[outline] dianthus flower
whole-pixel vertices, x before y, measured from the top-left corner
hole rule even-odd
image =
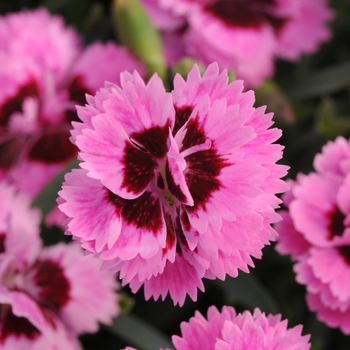
[[[214,350],[242,350],[246,349],[257,350],[287,349],[290,350],[305,350],[310,349],[309,335],[301,336],[302,326],[300,325],[287,329],[288,324],[287,320],[281,321],[281,315],[266,315],[257,308],[252,315],[249,311],[237,314],[233,307],[224,306],[221,313],[213,306],[208,309],[207,320],[197,311],[188,323],[184,322],[181,325],[181,329],[182,337],[176,336],[172,337],[173,344],[177,350],[193,349]]]
[[[286,174],[286,167],[274,164],[282,155],[282,145],[272,144],[282,133],[276,128],[270,129],[272,114],[264,114],[265,108],[254,108],[254,92],[243,93],[243,81],[236,81],[228,85],[227,71],[220,73],[217,64],[209,65],[202,78],[196,65],[191,69],[186,81],[178,74],[174,80],[174,91],[167,93],[160,78],[155,74],[146,85],[136,71],[133,75],[125,71],[121,76],[121,88],[109,83],[94,96],[89,96],[87,106],[77,108],[82,123],[73,123],[72,139],[80,150],[81,168],[67,174],[59,198],[59,207],[69,218],[67,231],[86,249],[105,261],[103,266],[119,272],[124,285],[129,283],[132,290],[137,291],[143,284],[146,298],[170,295],[174,302],[182,304],[187,293],[195,300],[198,288],[203,290],[202,277],[224,279],[226,274],[237,277],[238,269],[248,272],[248,265],[253,266],[252,257],[260,258],[262,248],[277,236],[270,224],[280,219],[274,210],[281,201],[274,194],[286,190],[286,183],[279,178]]]
[[[0,265],[6,256],[10,255],[14,257],[16,265],[14,269],[22,269],[35,260],[42,248],[42,243],[39,234],[39,227],[41,216],[39,210],[30,208],[31,201],[27,194],[19,193],[15,187],[10,185],[7,181],[0,181]]]
[[[302,350],[308,350],[312,346],[309,342],[310,335],[302,335],[302,326],[300,325],[288,329],[288,320],[281,321],[281,315],[266,315],[257,308],[253,312],[245,311],[242,313],[236,313],[234,307],[224,306],[220,313],[215,306],[211,306],[208,310],[207,319],[197,311],[194,316],[187,322],[182,322],[180,326],[181,330],[181,336],[173,335],[172,340],[176,350],[198,349],[205,350],[271,350],[275,349]],[[135,350],[134,348],[128,347],[124,350]]]
[[[307,175],[299,174],[295,182],[291,182],[291,190],[283,196],[287,209],[281,212],[283,220],[275,226],[280,236],[275,249],[282,254],[290,254],[295,262],[296,281],[306,286],[307,292],[306,298],[309,308],[316,313],[318,318],[331,327],[338,327],[346,334],[350,334],[350,213],[350,142],[339,136],[334,142],[330,142],[323,147],[322,152],[315,157],[314,164],[315,171]]]
[[[314,52],[322,42],[330,38],[330,32],[325,23],[333,17],[332,12],[327,6],[327,0],[297,0],[293,1],[279,0],[163,0],[143,0],[146,7],[157,28],[162,29],[166,51],[170,64],[174,64],[181,56],[185,55],[195,58],[205,64],[217,61],[221,68],[227,67],[235,70],[239,79],[244,79],[249,86],[259,86],[265,78],[270,77],[274,71],[274,58],[281,58],[289,60],[297,60],[301,54]]]
[[[91,256],[83,256],[81,248],[76,243],[66,244],[58,244],[47,248],[42,246],[39,234],[39,214],[37,209],[30,209],[29,195],[17,192],[14,187],[7,183],[0,183],[0,224],[1,230],[0,245],[0,349],[81,349],[76,336],[86,332],[94,332],[98,330],[98,322],[110,323],[113,317],[117,315],[119,311],[115,290],[119,287],[115,277],[110,271],[100,271],[101,263]]]
[[[35,195],[70,161],[77,156],[77,148],[69,142],[69,131],[71,127],[71,121],[77,119],[75,105],[85,103],[85,94],[93,92],[102,87],[105,80],[119,83],[119,74],[126,69],[144,71],[141,63],[137,62],[125,48],[111,43],[95,43],[85,48],[81,47],[80,38],[74,29],[66,26],[61,17],[49,14],[44,8],[34,10],[26,10],[0,17],[0,177],[7,177],[17,182],[17,186],[23,191]]]

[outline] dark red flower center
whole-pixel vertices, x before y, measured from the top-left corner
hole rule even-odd
[[[188,155],[185,158],[187,165],[187,170],[185,177],[190,192],[194,201],[194,206],[185,208],[188,211],[196,211],[200,206],[204,211],[206,208],[206,204],[211,197],[213,192],[219,190],[222,185],[218,177],[224,167],[230,165],[222,159],[218,154],[216,150],[214,141],[210,141],[212,142],[210,149],[204,150],[200,152],[195,152]],[[199,144],[205,144],[206,138],[204,127],[199,123],[198,118],[192,118],[187,125],[187,131],[183,141],[180,151],[184,150]]]
[[[139,197],[133,200],[126,200],[118,196],[111,191],[107,190],[107,199],[115,205],[117,216],[121,215],[122,217],[128,224],[133,225],[138,229],[143,228],[155,233],[157,233],[163,224],[161,219],[162,215],[160,203],[159,199],[154,196],[151,192],[146,191]]]
[[[66,162],[77,155],[77,148],[69,141],[71,122],[79,120],[76,110],[67,109],[64,113],[65,120],[59,122],[61,125],[43,125],[42,133],[30,147],[27,156],[30,160],[40,162],[46,164],[52,164]],[[14,112],[23,112],[23,102],[28,97],[36,97],[40,100],[39,90],[35,80],[31,80],[18,88],[16,94],[7,99],[0,107],[0,126],[7,128],[10,117]],[[0,143],[0,167],[7,171],[15,162],[24,144],[27,139],[22,135],[10,135]],[[68,90],[69,100],[79,105],[85,104],[85,93],[92,93],[86,86],[81,76],[77,76],[70,81],[68,87],[63,87]],[[37,119],[40,120],[40,114]]]
[[[229,165],[226,161],[221,158],[216,149],[214,141],[208,140],[204,127],[201,123],[199,117],[191,116],[194,107],[188,106],[179,108],[175,106],[176,118],[172,132],[173,136],[184,126],[185,132],[177,157],[181,158],[187,165],[185,171],[183,180],[179,182],[179,175],[175,176],[170,165],[169,150],[170,144],[169,125],[152,127],[130,135],[130,140],[126,141],[124,149],[124,155],[122,159],[124,174],[122,186],[132,193],[143,193],[138,197],[131,200],[126,200],[106,189],[106,199],[116,207],[116,213],[122,217],[129,225],[133,225],[137,228],[143,228],[155,234],[161,230],[165,223],[167,234],[167,245],[163,253],[177,242],[177,250],[181,252],[181,246],[187,246],[184,231],[190,230],[191,226],[186,212],[194,212],[199,209],[206,210],[206,205],[215,191],[219,190],[222,185],[218,178],[223,168]],[[187,205],[188,201],[183,188],[184,183],[193,199],[194,205]],[[177,166],[172,157],[173,166]]]
[[[327,213],[327,215],[329,223],[327,227],[328,229],[329,234],[329,238],[331,241],[334,237],[338,236],[342,236],[346,227],[344,224],[345,216],[340,210],[338,206],[334,206],[334,208]]]
[[[37,261],[33,267],[34,274],[33,276],[33,280],[35,284],[39,289],[38,295],[34,296],[40,304],[52,309],[58,312],[70,299],[70,284],[66,277],[62,268],[58,263],[49,259]]]
[[[347,264],[350,266],[350,246],[340,246],[342,247],[338,247],[338,250],[341,255]]]
[[[241,27],[246,28],[259,29],[264,23],[268,23],[275,31],[277,34],[287,20],[287,18],[276,14],[276,7],[275,0],[216,0],[206,6],[205,10],[221,20],[229,27]]]
[[[18,112],[22,112],[22,108],[24,100],[28,97],[36,97],[40,94],[36,83],[34,80],[30,80],[23,85],[19,87],[19,88],[16,94],[10,97],[1,104],[0,109],[0,126],[7,127],[10,118],[13,113]]]
[[[6,234],[4,233],[0,233],[0,253],[4,253],[6,251],[5,248],[5,244]]]
[[[13,313],[11,307],[4,305],[1,306],[4,310],[4,315],[0,319],[0,343],[4,343],[7,338],[11,336],[14,336],[18,338],[22,337],[26,337],[28,339],[33,340],[40,336],[40,331],[25,318],[16,316]]]
[[[79,76],[75,76],[70,82],[68,86],[69,100],[73,102],[76,102],[76,104],[81,106],[85,105],[86,101],[86,99],[85,95],[88,94],[92,94],[92,90],[91,92],[89,88],[88,89],[84,81],[83,77]],[[66,113],[66,119],[69,123],[73,121],[80,121],[76,111],[75,109],[73,110],[67,110]]]
[[[20,152],[26,140],[26,138],[21,135],[8,135],[8,137],[1,142],[0,145],[0,168],[4,170],[9,170],[12,165],[16,162]]]
[[[78,151],[77,147],[70,142],[69,138],[70,134],[68,129],[63,129],[42,134],[29,150],[28,157],[30,160],[40,162],[46,164],[54,164],[68,161],[77,155]]]

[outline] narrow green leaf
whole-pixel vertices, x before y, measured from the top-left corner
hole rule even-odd
[[[118,37],[139,59],[145,63],[149,77],[156,72],[164,81],[166,80],[167,70],[160,34],[154,27],[140,1],[136,0],[114,0],[112,3],[112,22]]]
[[[286,125],[294,123],[296,119],[292,106],[289,100],[278,84],[272,80],[266,80],[263,85],[255,90],[256,100],[256,106],[267,105],[267,112],[274,112],[274,120],[282,125]]]
[[[56,12],[60,10],[68,5],[70,0],[45,0],[42,5],[46,7],[50,12]]]
[[[76,159],[71,162],[58,174],[51,181],[34,199],[32,203],[32,207],[36,207],[41,209],[44,218],[55,206],[57,198],[59,193],[57,192],[61,190],[62,182],[63,184],[65,174],[73,169],[78,167],[79,161]]]
[[[121,338],[131,346],[135,347],[139,350],[157,350],[161,348],[173,348],[172,344],[168,338],[164,334],[154,327],[148,323],[147,323],[136,316],[131,314],[121,314],[113,320],[112,326],[102,326],[111,332]]]
[[[350,130],[350,118],[341,117],[337,116],[336,103],[333,99],[329,98],[324,98],[321,102],[316,111],[315,118],[315,125],[316,129],[320,134],[325,136],[331,139],[349,132]]]
[[[288,82],[288,86],[286,86],[286,91],[291,97],[298,98],[309,98],[321,96],[324,96],[350,86],[350,62],[344,62],[321,70],[300,76],[293,81]]]
[[[259,307],[263,312],[275,314],[279,312],[279,308],[278,304],[268,289],[264,287],[257,277],[253,273],[247,274],[241,272],[237,278],[226,277],[225,281],[215,280],[214,282],[216,287],[220,289],[224,295],[224,300],[225,304],[233,305],[238,304],[242,305],[247,308],[252,309]]]

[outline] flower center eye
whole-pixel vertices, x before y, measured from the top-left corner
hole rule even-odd
[[[130,137],[129,139],[132,144],[140,150],[144,152],[147,152],[148,154],[148,150],[145,147],[138,143]]]
[[[327,215],[329,220],[329,223],[327,227],[329,232],[329,239],[333,239],[336,236],[342,236],[346,227],[344,224],[345,216],[336,205]]]
[[[276,5],[274,0],[219,0],[206,6],[205,10],[225,23],[228,27],[239,27],[257,29],[261,28],[263,23],[269,23],[277,33],[288,18],[282,17],[275,13],[275,9]]]

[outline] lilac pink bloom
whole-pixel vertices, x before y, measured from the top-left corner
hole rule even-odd
[[[315,53],[321,43],[330,38],[330,31],[326,24],[333,16],[332,10],[328,7],[327,0],[250,0],[246,1],[236,0],[142,0],[156,27],[162,30],[167,57],[170,64],[175,64],[182,56],[190,56],[206,64],[217,61],[221,68],[231,68],[235,70],[238,78],[244,79],[247,85],[254,87],[259,85],[274,73],[274,59],[279,58],[295,61],[303,54]]]
[[[213,306],[208,309],[207,319],[198,312],[187,322],[181,322],[181,336],[173,336],[172,340],[176,350],[196,349],[211,350],[243,350],[247,349],[254,350],[270,350],[277,349],[300,350],[308,350],[312,346],[309,342],[310,335],[302,336],[302,326],[298,325],[289,329],[287,320],[281,320],[281,315],[267,315],[256,308],[253,313],[246,311],[242,313],[236,313],[234,307],[224,306],[220,313],[216,307]]]
[[[202,77],[197,66],[193,67],[186,80],[177,74],[174,80],[174,91],[167,93],[160,78],[156,74],[146,84],[136,71],[132,74],[126,72],[121,75],[121,87],[108,83],[93,96],[88,96],[88,105],[78,108],[78,114],[83,123],[73,122],[72,139],[79,149],[80,168],[68,173],[59,196],[59,207],[69,218],[67,231],[87,250],[104,261],[104,267],[118,272],[123,284],[129,284],[133,292],[144,286],[145,297],[164,298],[168,292],[175,303],[183,304],[187,293],[195,301],[198,288],[203,290],[202,278],[225,278],[226,274],[236,277],[239,269],[249,273],[248,266],[254,266],[252,258],[261,258],[262,248],[277,236],[270,224],[280,220],[275,211],[281,201],[274,194],[287,190],[287,186],[280,178],[286,174],[287,167],[275,164],[282,156],[282,146],[274,143],[281,135],[281,130],[272,127],[272,114],[265,114],[265,107],[255,108],[253,91],[243,92],[242,80],[229,84],[226,70],[220,73],[217,64],[211,64]]]
[[[284,197],[287,210],[280,212],[284,220],[276,225],[279,237],[276,249],[282,254],[290,254],[295,263],[294,268],[297,282],[306,286],[307,293],[306,298],[309,308],[314,311],[319,319],[331,327],[338,327],[346,334],[350,334],[350,196],[350,142],[342,137],[338,137],[335,141],[329,142],[324,146],[321,153],[316,155],[314,162],[315,171],[307,175],[299,174],[296,180],[291,183],[291,189]]]
[[[20,193],[12,186],[5,182],[0,182],[0,202],[1,212],[0,223],[1,231],[0,240],[0,345],[1,349],[47,349],[68,350],[82,349],[76,337],[83,333],[97,331],[99,322],[109,323],[119,312],[117,296],[114,292],[120,287],[111,271],[100,271],[101,263],[91,256],[83,256],[82,250],[76,243],[66,244],[61,243],[50,247],[43,247],[39,234],[39,222],[40,217],[37,209],[30,209],[30,200],[27,194]]]
[[[175,335],[172,336],[172,341],[176,350],[187,350],[191,349],[210,350],[303,350],[308,350],[312,347],[309,341],[310,335],[302,335],[302,326],[298,325],[292,328],[288,328],[288,320],[281,320],[281,314],[273,315],[271,314],[267,315],[256,308],[253,313],[246,311],[242,313],[237,313],[233,307],[228,306],[224,306],[220,312],[215,306],[211,306],[208,310],[206,319],[200,312],[196,311],[194,316],[187,322],[182,322],[180,326],[181,330],[181,336]],[[123,350],[137,350],[131,347],[128,347]]]
[[[126,49],[111,42],[105,44],[94,43],[84,49],[81,43],[81,39],[76,31],[66,25],[60,16],[50,14],[45,8],[34,10],[25,10],[0,17],[0,178],[10,178],[22,190],[34,196],[70,161],[76,158],[77,148],[69,142],[71,122],[78,119],[75,105],[84,105],[86,93],[91,93],[102,87],[105,79],[119,84],[120,71],[137,69],[143,72],[143,67]]]

